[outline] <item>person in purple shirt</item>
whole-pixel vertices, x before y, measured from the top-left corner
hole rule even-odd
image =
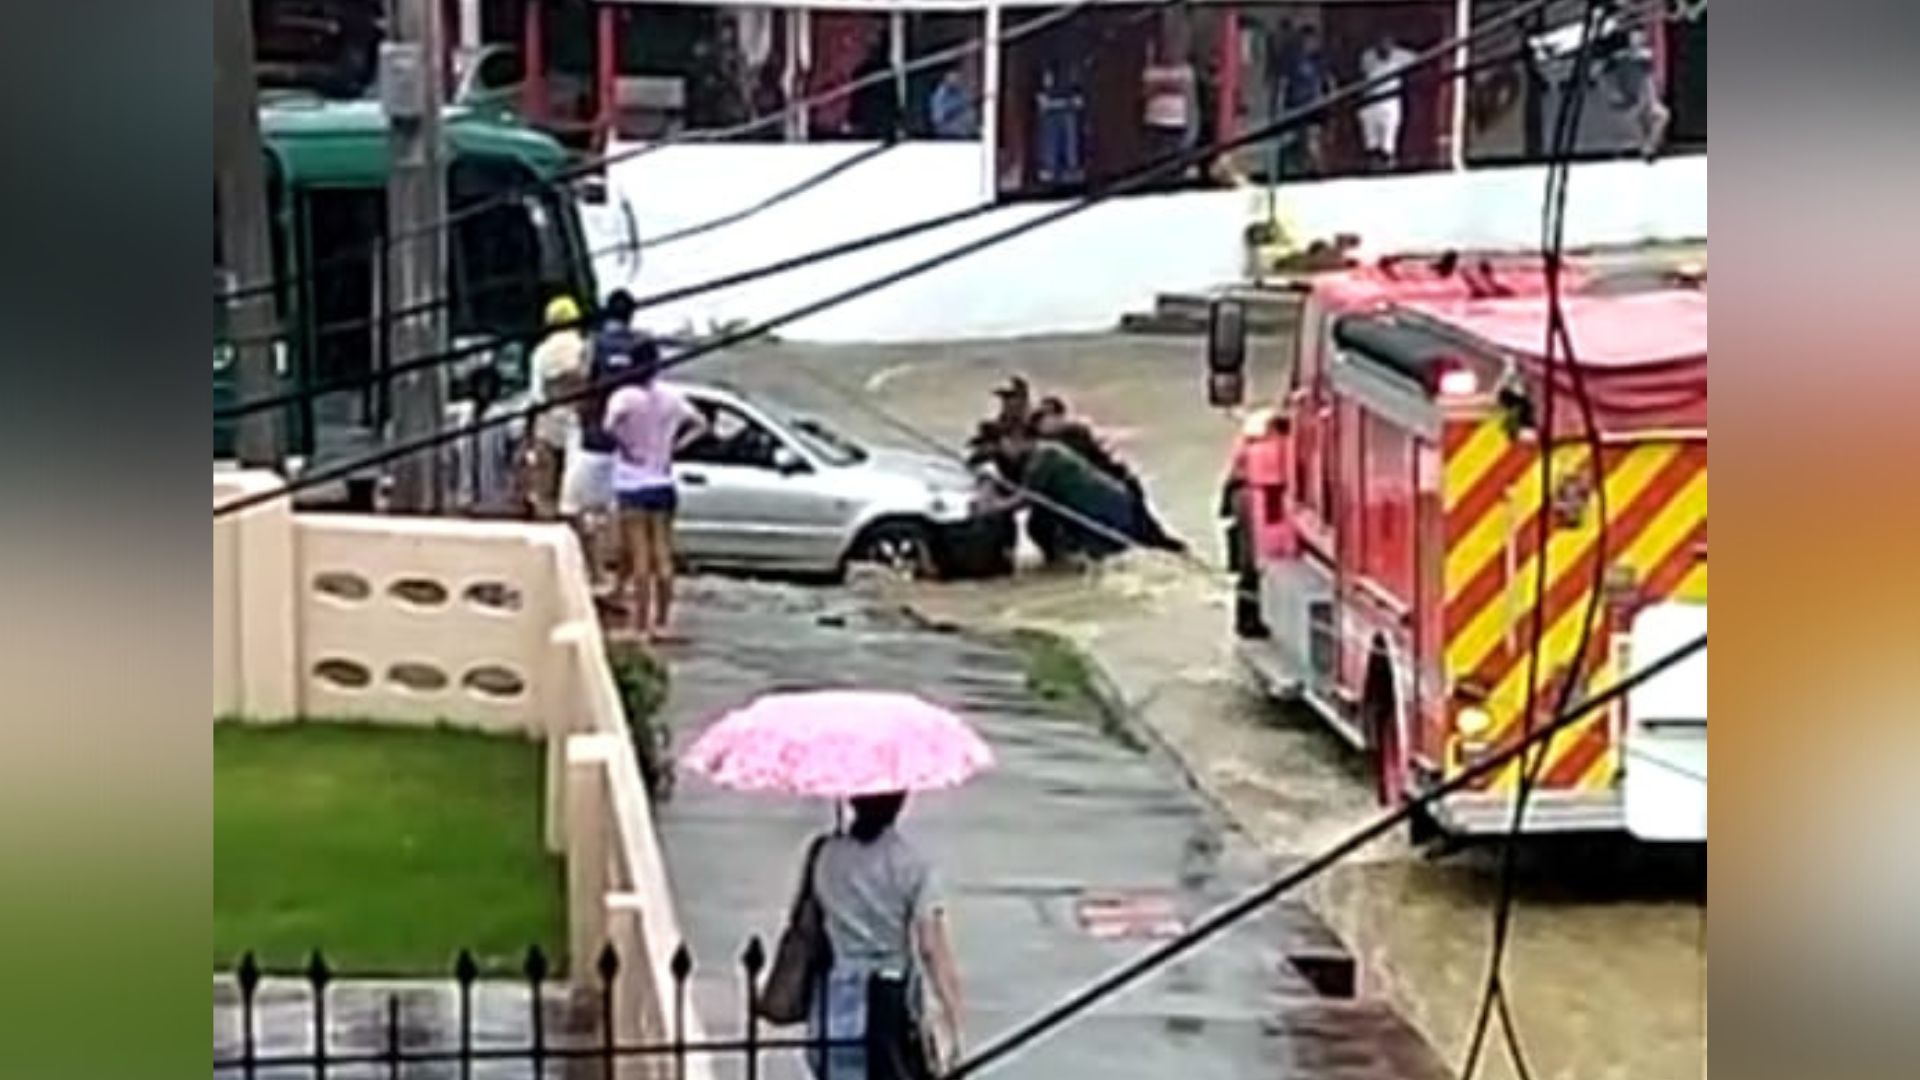
[[[671,614],[673,595],[673,522],[678,500],[671,467],[677,452],[706,433],[708,425],[703,415],[680,392],[656,379],[657,361],[650,359],[635,365],[607,400],[603,427],[613,445],[611,483],[618,506],[632,629],[644,642],[660,641]]]

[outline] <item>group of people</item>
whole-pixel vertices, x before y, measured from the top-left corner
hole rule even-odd
[[[999,541],[1009,550],[1015,542],[1014,511],[1025,510],[1027,535],[1050,564],[1107,558],[1134,544],[1171,552],[1184,552],[1187,546],[1164,528],[1152,511],[1140,479],[1083,420],[1073,416],[1062,399],[1051,395],[1034,401],[1028,381],[1016,375],[996,390],[998,413],[979,425],[970,444],[970,465],[988,470],[1000,480],[996,509],[1004,513],[1004,532]]]
[[[618,569],[615,591],[626,594],[632,632],[648,642],[663,638],[672,611],[674,559],[672,525],[678,502],[671,469],[675,454],[707,433],[707,418],[682,395],[657,379],[661,364],[657,344],[631,325],[637,302],[624,290],[615,290],[590,325],[576,300],[564,295],[550,300],[544,316],[548,331],[532,355],[532,392],[535,403],[572,402],[536,411],[523,434],[525,487],[532,516],[544,520],[565,519],[577,532],[597,594],[601,589],[609,536]]]

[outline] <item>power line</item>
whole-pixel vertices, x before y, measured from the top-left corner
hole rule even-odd
[[[1542,501],[1536,521],[1534,606],[1530,614],[1525,701],[1521,716],[1523,730],[1531,730],[1538,701],[1541,654],[1544,647],[1551,517],[1546,500],[1551,487],[1558,385],[1554,375],[1557,356],[1564,351],[1584,429],[1598,517],[1592,575],[1570,670],[1557,689],[1555,711],[1563,710],[1575,688],[1585,681],[1594,628],[1605,580],[1608,521],[1603,450],[1589,394],[1565,320],[1561,278],[1568,190],[1590,76],[1589,70],[1603,12],[1600,0],[1586,0],[1580,19],[1581,37],[1570,75],[1562,84],[1543,200],[1541,248],[1546,277],[1547,313],[1543,360],[1546,392],[1538,450]],[[1528,803],[1541,778],[1553,743],[1550,735],[1530,760],[1522,763],[1509,830],[1503,838],[1501,874],[1486,976],[1462,1073],[1463,1080],[1475,1079],[1489,1026],[1497,1017],[1511,1061],[1522,1080],[1531,1080],[1532,1072],[1523,1049],[1505,983],[1504,966],[1516,898],[1518,849]]]
[[[674,133],[658,140],[585,160],[557,171],[551,176],[492,196],[392,236],[377,237],[355,250],[343,251],[289,279],[248,283],[216,294],[216,302],[229,302],[276,289],[306,276],[376,254],[391,244],[448,228],[495,207],[511,204],[530,190],[545,190],[679,144],[727,141],[784,123],[788,118],[840,100],[863,89],[913,73],[957,61],[992,46],[1001,48],[1036,34],[1096,6],[1119,5],[1118,0],[1078,0],[990,38],[981,34],[952,47],[915,58],[897,69],[891,68],[846,81],[785,105],[779,110],[732,125]],[[1152,10],[1185,5],[1193,0],[1156,0],[1145,6]]]
[[[636,312],[739,286],[951,226],[1003,209],[1003,205],[990,200],[974,205],[748,268],[636,298]],[[409,359],[368,373],[336,380],[316,392],[331,393],[382,382],[398,374],[434,364],[455,362],[505,344],[528,344],[550,330],[583,327],[591,322],[585,318],[569,327],[549,327],[468,343],[436,355]],[[1233,142],[1242,146],[1275,135],[1296,122],[1303,125],[1314,122],[1317,114],[1333,107],[1310,103],[1295,110],[1295,116],[1279,118],[1264,128],[1241,136]],[[300,392],[290,391],[257,401],[241,402],[215,412],[218,421],[235,418],[263,408],[277,407],[299,400]],[[1488,57],[1448,71],[1445,78],[1458,80],[1485,68],[1505,64],[1521,54],[1514,52]],[[1358,97],[1352,104],[1357,106],[1397,97],[1398,91],[1379,86],[1370,94]],[[371,325],[376,319],[361,318],[330,325],[347,330]],[[1223,144],[1205,156],[1223,153],[1238,146]],[[628,240],[607,251],[632,249],[636,244]],[[1148,162],[1142,169],[1152,169],[1156,162]],[[1088,195],[1097,201],[1107,196]]]
[[[1295,868],[1206,915],[1180,935],[1149,950],[1065,998],[1049,1010],[995,1040],[947,1073],[948,1080],[960,1080],[977,1074],[1137,981],[1140,977],[1187,952],[1234,923],[1321,874],[1375,840],[1386,835],[1446,797],[1479,782],[1592,711],[1609,704],[1706,648],[1707,638],[1702,634],[1607,688],[1589,696],[1517,742],[1498,751],[1353,832]]]
[[[902,142],[889,140],[839,160],[791,185],[787,186],[744,207],[711,219],[664,233],[647,241],[647,246],[654,250],[667,245],[732,226],[824,185],[839,176],[896,149]]]
[[[1112,197],[1134,190],[1172,171],[1188,168],[1228,151],[1260,141],[1335,106],[1342,105],[1408,72],[1432,63],[1545,7],[1552,0],[1530,0],[1489,18],[1465,37],[1447,40],[1415,55],[1406,67],[1352,83],[1232,139],[1174,153],[1147,164],[1054,209],[774,316],[695,346],[660,365],[663,371],[746,341],[1081,213]],[[290,495],[298,490],[350,476],[371,467],[473,435],[492,426],[525,421],[545,410],[609,391],[619,380],[604,379],[518,410],[475,421],[426,438],[397,443],[354,460],[306,473],[280,487],[239,497],[214,507],[215,517]],[[448,352],[472,354],[490,346],[470,346]]]

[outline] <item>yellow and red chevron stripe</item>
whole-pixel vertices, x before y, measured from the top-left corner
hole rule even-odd
[[[1442,572],[1446,674],[1453,680],[1471,679],[1486,688],[1495,741],[1519,736],[1527,697],[1528,651],[1543,559],[1538,547],[1538,522],[1545,506],[1550,530],[1544,561],[1546,590],[1539,608],[1543,631],[1536,716],[1550,708],[1555,675],[1571,671],[1598,559],[1609,572],[1629,571],[1643,602],[1678,596],[1705,601],[1706,569],[1699,555],[1706,540],[1707,456],[1705,439],[1668,437],[1607,445],[1601,449],[1600,473],[1608,508],[1606,551],[1600,551],[1599,517],[1589,450],[1582,442],[1554,446],[1544,492],[1537,444],[1509,437],[1501,418],[1449,422],[1444,434],[1443,508],[1446,551]],[[1598,712],[1556,737],[1548,750],[1542,785],[1559,789],[1606,788],[1618,765],[1605,714]],[[1605,606],[1578,675],[1592,689],[1613,681]],[[1511,791],[1520,772],[1516,765],[1492,777],[1487,787]]]

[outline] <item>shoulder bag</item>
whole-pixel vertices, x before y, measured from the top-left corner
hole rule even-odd
[[[813,874],[822,847],[827,838],[823,836],[814,839],[808,851],[799,888],[777,945],[773,963],[757,1001],[757,1013],[762,1019],[775,1024],[797,1024],[807,1017],[814,995],[832,963],[831,947],[826,935],[823,912],[814,891]]]

